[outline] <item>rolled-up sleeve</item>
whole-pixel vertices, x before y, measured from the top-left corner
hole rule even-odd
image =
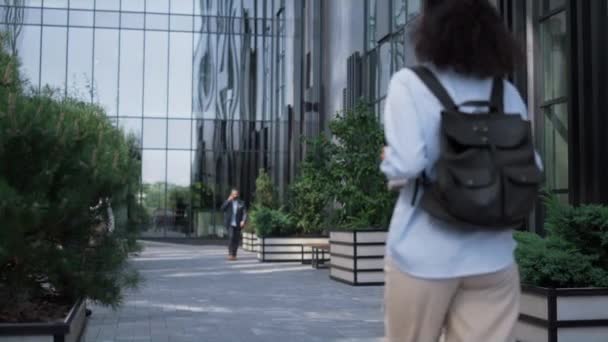
[[[384,112],[384,124],[385,134],[388,146],[385,150],[384,159],[379,167],[389,180],[396,180],[413,179],[419,176],[426,166],[427,162],[427,157],[422,127],[412,93],[407,84],[409,70],[404,70],[394,75],[390,82]]]

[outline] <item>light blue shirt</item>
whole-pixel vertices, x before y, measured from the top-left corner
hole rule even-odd
[[[514,264],[514,249],[516,245],[511,231],[491,231],[458,229],[450,224],[433,218],[416,204],[412,206],[411,202],[414,190],[414,181],[424,170],[430,179],[435,179],[434,165],[439,155],[439,134],[441,106],[437,99],[411,70],[405,68],[394,75],[389,86],[384,115],[386,137],[388,145],[381,168],[389,181],[409,180],[400,192],[391,221],[387,244],[387,254],[400,270],[415,277],[430,279],[444,279],[497,272]],[[450,71],[440,71],[430,66],[457,104],[471,100],[489,100],[492,80],[469,77]],[[521,97],[513,85],[505,81],[504,94],[505,112],[518,114],[527,119],[527,109]],[[473,113],[478,108],[469,108]],[[418,201],[423,190],[418,193]]]
[[[233,200],[232,203],[232,211],[231,226],[233,227],[237,227],[238,225],[237,220],[238,202],[239,201]]]

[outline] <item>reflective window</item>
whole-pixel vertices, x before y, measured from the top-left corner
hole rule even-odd
[[[167,123],[166,119],[144,119],[143,143],[143,147],[146,148],[164,149],[167,147],[167,143],[166,139],[167,135]]]
[[[170,9],[171,13],[190,14],[192,14],[194,9],[194,5],[193,0],[181,0],[179,1],[171,1],[170,4],[171,8]],[[199,0],[194,0],[194,2],[199,2]]]
[[[24,26],[20,35],[17,48],[21,61],[21,71],[23,76],[28,79],[30,84],[36,88],[39,86],[40,66],[40,49],[41,27],[35,26]]]
[[[552,11],[563,8],[566,4],[566,0],[541,0],[541,13],[545,14]]]
[[[68,51],[68,95],[82,99],[91,100],[93,80],[92,74],[93,56],[93,29],[83,28],[70,28],[69,33],[69,43],[71,47]]]
[[[126,11],[143,12],[145,8],[145,0],[122,0],[121,3],[121,9],[122,11]]]
[[[157,30],[168,30],[169,16],[164,14],[146,14],[146,29]]]
[[[181,117],[190,118],[192,110],[192,33],[170,33],[170,55],[169,59],[170,63],[169,78],[169,117]]]
[[[144,27],[144,14],[142,13],[132,13],[122,12],[121,15],[121,24],[122,28],[143,29]]]
[[[95,27],[115,28],[119,28],[119,21],[120,17],[118,12],[96,11],[95,18]]]
[[[70,0],[69,2],[70,8],[77,9],[94,9],[95,1],[96,0]],[[113,1],[109,1],[107,2],[111,2]]]
[[[42,10],[39,8],[29,8],[24,10],[24,24],[32,24],[37,25],[41,23],[42,21]]]
[[[77,26],[92,27],[94,22],[94,11],[73,10],[69,10],[69,16],[70,26]]]
[[[142,119],[138,118],[119,118],[119,127],[127,134],[132,134],[136,136],[141,146],[142,142],[142,123],[143,125]]]
[[[43,11],[43,21],[45,25],[58,25],[63,26],[67,25],[68,16],[67,14],[67,10],[57,9],[46,9],[46,7]]]
[[[390,42],[386,42],[388,43],[384,43],[378,47],[379,51],[379,58],[377,66],[378,68],[377,77],[378,85],[377,89],[378,89],[377,99],[378,98],[386,96],[386,95],[391,74],[391,47]]]
[[[122,116],[142,116],[142,111],[144,52],[144,31],[121,30],[121,51],[120,62],[121,70],[120,74],[119,105],[119,114]]]
[[[561,13],[547,19],[541,23],[541,45],[543,61],[544,100],[555,99],[566,95],[567,79],[567,43],[566,12]]]
[[[25,0],[25,6],[37,7],[41,7],[42,5],[42,0]]]
[[[42,54],[43,66],[41,70],[41,85],[43,86],[47,85],[59,89],[62,93],[65,88],[66,66],[66,55],[67,33],[67,29],[63,27],[43,27],[42,44]]]
[[[191,32],[193,29],[193,17],[191,16],[179,15],[171,15],[170,20],[170,29],[173,31],[186,31]]]
[[[413,19],[419,15],[421,11],[422,0],[406,0],[407,2],[407,20],[409,21]]]
[[[44,7],[49,8],[67,8],[68,6],[68,0],[44,0]]]
[[[191,151],[168,151],[167,162],[167,183],[171,185],[186,186],[186,187],[190,185]]]
[[[119,30],[96,29],[95,34],[94,78],[94,93],[97,100],[106,110],[108,115],[113,116],[117,115],[118,87],[118,48]]]
[[[120,4],[121,0],[106,0],[100,1],[99,0],[95,1],[96,10],[111,10],[116,11],[120,10]],[[124,0],[128,2],[133,0]]]
[[[174,120],[169,120],[168,133],[168,148],[175,149],[190,149],[191,145],[191,120]]]
[[[165,13],[169,13],[169,0],[146,0],[146,11],[149,12]],[[177,1],[172,1],[175,2]]]
[[[168,70],[168,33],[164,32],[147,32],[145,37],[146,41],[145,46],[145,70],[144,93],[144,115],[149,116],[166,117],[167,113],[167,86],[168,82],[167,78]]]
[[[144,184],[154,184],[158,189],[162,189],[157,195],[157,199],[161,197],[160,195],[161,191],[164,198],[165,167],[166,163],[166,151],[148,150],[143,149],[142,158],[142,178]],[[164,199],[157,203],[164,203]]]
[[[403,26],[406,22],[406,1],[408,0],[393,0],[393,21],[394,29],[397,29]]]

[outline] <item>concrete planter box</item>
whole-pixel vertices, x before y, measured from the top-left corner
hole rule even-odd
[[[331,256],[330,277],[334,280],[351,285],[357,286],[372,285],[384,285],[384,262],[385,246],[388,232],[385,230],[353,230],[351,231],[332,231],[330,234],[330,246]]]
[[[79,301],[71,310],[63,321],[44,323],[4,323],[0,324],[0,342],[79,342],[86,325],[86,306],[84,301]]]
[[[246,251],[253,252],[257,252],[258,250],[258,238],[256,234],[255,233],[247,232],[243,232],[242,235],[242,249]]]
[[[520,317],[517,323],[515,336],[517,341],[524,342],[608,342],[608,288],[555,289],[550,289],[523,285],[522,290],[522,295],[520,307]]]
[[[328,237],[258,237],[257,255],[259,261],[266,262],[297,262],[310,263],[312,260],[312,249],[309,247],[302,247],[306,244],[328,244]]]

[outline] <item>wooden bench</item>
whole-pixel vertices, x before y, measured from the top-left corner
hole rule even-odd
[[[325,258],[325,254],[330,252],[330,247],[329,243],[312,243],[308,244],[301,244],[302,258],[302,263],[305,263],[304,252],[305,248],[310,248],[312,251],[312,255],[311,264],[313,268],[317,269],[321,268],[325,268],[329,267],[324,263],[329,260]]]

